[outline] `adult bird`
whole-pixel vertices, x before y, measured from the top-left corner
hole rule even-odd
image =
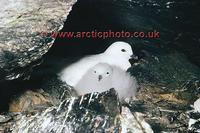
[[[99,54],[87,56],[72,64],[63,69],[59,74],[61,80],[65,82],[69,85],[74,87],[80,80],[85,73],[91,68],[97,64],[100,63],[106,63],[112,65],[114,65],[126,71],[131,65],[129,61],[134,55],[131,47],[128,43],[120,41],[117,41],[110,45],[105,51],[105,52]]]

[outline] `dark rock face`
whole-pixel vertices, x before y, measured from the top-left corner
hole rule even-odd
[[[187,132],[192,133],[198,133],[200,130],[199,131],[200,127],[200,121],[195,122],[193,125],[192,123],[191,129]]]
[[[60,1],[60,0],[41,1],[35,0],[36,1],[28,0],[24,0],[16,1],[18,0],[10,1],[2,0],[0,3],[1,4],[0,23],[0,75],[1,80],[5,78],[9,80],[13,79],[18,78],[24,75],[25,77],[29,75],[29,73],[34,66],[38,64],[37,60],[41,58],[48,50],[52,45],[55,39],[44,36],[42,33],[50,33],[53,31],[58,31],[62,28],[67,16],[71,10],[72,6],[75,2],[75,0]]]
[[[25,114],[21,114],[21,119],[14,124],[14,126],[9,128],[14,132],[21,132],[19,131],[28,132],[35,132],[58,133],[65,132],[63,133],[76,132],[87,133],[88,131],[95,132],[119,132],[120,129],[119,120],[117,120],[117,116],[120,112],[120,108],[118,99],[115,90],[111,90],[101,94],[95,93],[97,94],[89,94],[82,97],[75,98],[69,98],[64,100],[57,106],[48,107],[47,109],[43,109],[40,113],[36,111],[33,116],[29,117],[25,116]]]
[[[129,70],[132,74],[136,76],[141,83],[148,83],[164,85],[165,85],[171,88],[169,89],[180,87],[188,82],[190,82],[190,84],[194,84],[196,80],[200,79],[200,68],[195,65],[190,63],[186,57],[184,56],[186,55],[176,52],[178,53],[169,53],[165,55],[152,55],[149,57],[145,57],[139,61]]]
[[[115,90],[111,89],[102,93],[98,93],[86,94],[85,96],[75,97],[69,97],[60,102],[60,104],[54,106],[50,106],[45,108],[41,108],[31,112],[30,110],[25,112],[21,112],[15,115],[6,115],[11,117],[4,117],[4,115],[0,116],[0,121],[5,121],[10,118],[12,120],[2,124],[0,127],[4,131],[8,130],[10,132],[16,133],[20,132],[29,133],[43,132],[48,133],[72,133],[76,132],[87,133],[89,132],[106,133],[112,132],[117,133],[135,132],[140,133],[148,132],[149,133],[153,133],[151,128],[145,121],[141,114],[137,112],[133,113],[132,114],[129,108],[120,104]]]

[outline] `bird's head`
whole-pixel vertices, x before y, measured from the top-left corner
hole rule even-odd
[[[123,58],[128,60],[134,57],[132,49],[130,44],[126,43],[127,42],[118,41],[116,42],[115,42],[112,44],[106,49],[105,53],[115,57],[117,58],[115,59],[119,58]]]
[[[95,76],[95,79],[99,82],[105,79],[106,79],[111,76],[111,75],[113,71],[113,70],[111,66],[105,63],[100,63],[98,64],[93,67],[91,72],[92,72],[94,78]]]

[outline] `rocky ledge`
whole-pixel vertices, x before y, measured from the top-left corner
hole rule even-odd
[[[34,66],[40,63],[39,59],[47,52],[54,42],[55,38],[53,38],[42,36],[47,33],[51,33],[53,31],[57,31],[61,30],[68,15],[71,10],[73,5],[77,0],[42,0],[44,1],[38,0],[1,0],[0,3],[1,12],[0,13],[0,79],[6,79],[11,80],[17,78],[22,77],[28,74]]]

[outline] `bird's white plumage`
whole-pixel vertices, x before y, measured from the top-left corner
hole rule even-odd
[[[87,71],[86,73],[81,79],[75,87],[75,89],[78,94],[79,95],[83,95],[89,93],[98,92],[100,93],[106,91],[111,88],[112,84],[112,75],[113,71],[111,67],[109,65],[102,63],[96,65]]]
[[[109,65],[110,64],[104,63],[99,63],[92,68],[87,71],[86,73],[78,83],[75,87],[75,89],[79,95],[83,95],[88,93],[99,92],[101,92],[100,93],[108,90],[112,88],[114,88],[118,94],[120,100],[124,100],[127,98],[129,98],[135,96],[137,87],[138,87],[136,79],[133,77],[127,72],[118,67]],[[103,78],[100,80],[99,81],[99,76]]]
[[[118,67],[114,66],[112,66],[113,71],[112,76],[112,88],[114,88],[118,93],[119,99],[121,100],[125,100],[127,98],[134,97],[136,93],[138,86],[136,78],[130,75],[130,73],[123,70]]]
[[[110,45],[106,50],[106,51],[100,54],[88,56],[83,58],[77,62],[70,65],[63,70],[61,71],[63,72],[59,73],[60,79],[65,82],[69,85],[74,87],[80,80],[85,73],[91,68],[97,64],[100,63],[106,63],[112,65],[114,65],[124,70],[127,70],[131,65],[129,61],[129,60],[133,54],[131,46],[128,43],[119,41]]]

